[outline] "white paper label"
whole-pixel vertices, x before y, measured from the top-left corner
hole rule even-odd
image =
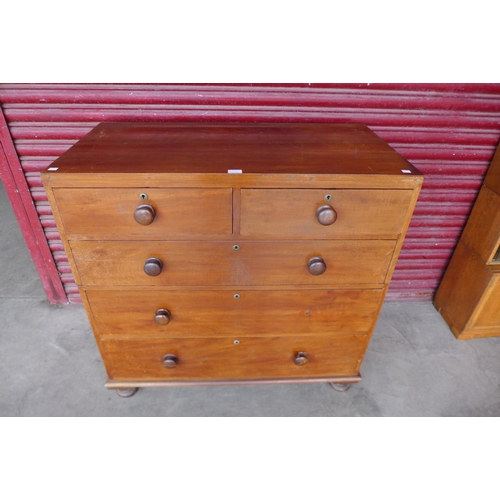
[[[58,167],[52,167],[48,168],[48,171],[57,171],[58,169]]]
[[[242,174],[242,170],[238,169],[229,169],[228,172],[228,174]]]
[[[411,173],[411,170],[402,170],[403,173]]]

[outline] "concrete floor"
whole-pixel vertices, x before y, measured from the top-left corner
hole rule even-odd
[[[132,398],[124,399],[104,388],[106,375],[84,311],[81,306],[53,306],[48,302],[3,188],[0,183],[0,416],[500,416],[500,338],[460,341],[455,340],[448,327],[430,303],[385,303],[361,370],[363,381],[344,393],[335,392],[326,384],[293,384],[269,386],[189,387],[142,389]]]

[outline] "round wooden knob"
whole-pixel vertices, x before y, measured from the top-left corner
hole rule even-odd
[[[178,358],[176,355],[172,354],[166,354],[163,358],[163,366],[168,369],[171,369],[176,368],[178,362]]]
[[[156,311],[155,316],[155,322],[159,325],[163,326],[169,324],[171,316],[171,314],[169,310],[161,308]]]
[[[324,261],[321,257],[312,257],[308,262],[308,269],[311,275],[319,275],[323,274],[326,270],[327,267]]]
[[[144,267],[144,271],[147,275],[152,276],[156,276],[160,274],[162,270],[163,264],[161,260],[157,258],[148,258],[145,263]]]
[[[142,225],[150,225],[154,220],[156,213],[155,209],[151,205],[147,204],[140,204],[136,209],[134,213],[134,218],[136,222]]]
[[[337,212],[329,205],[324,205],[317,208],[316,215],[318,220],[320,224],[325,225],[331,225],[336,221],[337,217]]]
[[[306,364],[308,361],[308,356],[307,352],[298,352],[295,357],[294,359],[294,363],[298,366],[302,366]]]

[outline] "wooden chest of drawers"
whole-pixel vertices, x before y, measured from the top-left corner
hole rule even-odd
[[[131,395],[137,387],[184,384],[300,382],[330,382],[339,388],[360,380],[359,370],[397,261],[422,182],[421,174],[365,126],[320,124],[100,124],[41,174],[109,378],[106,387],[117,389],[120,395]]]

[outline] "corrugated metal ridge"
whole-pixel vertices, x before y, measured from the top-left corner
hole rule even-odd
[[[377,110],[355,110],[351,108],[308,108],[276,107],[272,109],[256,110],[251,107],[210,107],[192,106],[191,108],[170,106],[163,109],[156,108],[132,107],[126,110],[119,107],[107,109],[98,107],[88,108],[63,107],[47,108],[42,106],[38,109],[29,108],[23,109],[6,109],[5,114],[10,121],[44,122],[52,120],[61,122],[84,121],[98,122],[105,121],[208,121],[231,122],[237,121],[256,122],[322,122],[365,123],[372,128],[389,124],[403,127],[409,123],[422,126],[458,127],[477,127],[495,130],[500,126],[500,113],[494,114],[478,113],[416,112]]]
[[[251,110],[264,112],[281,111],[285,110],[294,111],[300,110],[305,112],[332,111],[343,111],[349,109],[353,111],[369,114],[374,112],[392,114],[423,114],[421,103],[414,109],[410,107],[389,108],[380,105],[378,101],[374,103],[372,108],[358,107],[346,104],[344,99],[340,101],[344,104],[340,106],[330,101],[328,106],[324,105],[313,106],[309,104],[289,103],[285,105],[273,104],[266,104],[265,109],[255,110],[255,104],[250,104],[246,98],[242,104],[228,102],[223,104],[217,103],[211,104],[197,101],[193,103],[177,103],[173,102],[165,103],[68,103],[57,102],[51,103],[4,103],[3,108],[6,115],[15,116],[13,112],[49,110],[55,111],[72,109],[79,110],[127,110],[140,108],[147,110],[185,110],[202,112],[208,110],[226,110],[231,109],[245,111]],[[475,116],[497,116],[500,112],[500,99],[495,99],[496,105],[494,109],[478,110],[476,106],[466,109],[449,108],[445,106],[437,109],[430,109],[429,105],[425,108],[425,114],[435,115],[450,114],[455,114]],[[468,101],[471,105],[475,103]]]
[[[43,192],[39,172],[100,121],[242,121],[285,122],[300,121],[365,123],[395,149],[424,173],[426,178],[392,283],[388,297],[397,298],[430,296],[436,287],[459,237],[492,157],[500,135],[500,84],[470,85],[466,84],[342,85],[209,85],[140,85],[126,84],[104,85],[9,85],[1,84],[0,97],[28,184],[69,298],[73,301],[79,301],[77,286],[73,283],[69,268]]]
[[[200,82],[196,83],[116,83],[89,82],[91,83],[5,83],[0,86],[7,87],[38,89],[52,89],[56,90],[73,89],[83,90],[99,88],[104,89],[131,88],[137,90],[163,88],[190,88],[197,89],[216,88],[221,89],[276,88],[282,88],[287,91],[307,89],[344,89],[367,90],[388,90],[396,92],[405,92],[409,90],[417,90],[430,93],[434,91],[442,93],[451,92],[464,92],[481,93],[485,88],[487,92],[496,93],[500,87],[500,83],[433,83],[429,82],[419,83],[389,83],[383,82],[367,83],[363,82],[353,83],[275,83],[268,82],[248,83],[229,83],[225,82],[211,83]]]
[[[420,143],[400,142],[392,142],[391,145],[394,149],[398,148],[402,148],[410,150],[417,150],[429,148],[442,148],[447,155],[449,150],[487,150],[496,149],[490,144],[456,144],[454,143],[448,144],[441,142],[434,141],[432,137],[429,135],[428,140]],[[15,140],[18,145],[22,146],[26,144],[38,145],[55,144],[71,144],[75,143],[77,139],[59,138],[16,138]]]
[[[444,85],[425,85],[413,84],[397,88],[395,84],[381,85],[293,85],[273,85],[217,84],[213,85],[147,84],[143,85],[129,84],[90,84],[86,85],[70,84],[51,85],[47,84],[34,85],[28,84],[0,84],[0,94],[3,102],[9,102],[9,97],[17,102],[24,102],[22,98],[33,100],[39,99],[44,96],[57,102],[62,102],[68,96],[73,96],[77,99],[96,99],[103,94],[109,102],[110,98],[122,97],[140,99],[142,95],[150,99],[158,99],[164,94],[181,94],[207,96],[223,94],[226,102],[233,96],[254,94],[264,96],[271,94],[278,94],[297,95],[306,94],[311,97],[326,95],[357,95],[368,98],[375,96],[395,96],[399,97],[410,96],[429,98],[455,97],[460,99],[472,97],[476,99],[493,99],[500,94],[500,84],[486,84],[469,86],[444,84]]]
[[[321,91],[344,90],[365,92],[376,91],[388,91],[393,93],[422,92],[429,94],[436,92],[440,94],[457,93],[461,94],[466,93],[478,94],[485,93],[491,93],[495,94],[500,92],[500,84],[496,83],[463,84],[457,83],[409,83],[405,84],[389,83],[344,83],[340,84],[336,83],[227,83],[146,83],[139,84],[132,83],[1,83],[0,88],[5,89],[14,89],[36,91],[83,91],[100,89],[112,92],[118,90],[133,90],[134,92],[155,91],[163,89],[172,90],[203,91],[209,90],[228,91],[246,91],[254,89],[261,91],[269,90],[274,91],[281,88],[286,92]]]
[[[466,127],[462,128],[449,129],[442,127],[427,126],[423,127],[399,127],[394,129],[382,126],[369,126],[377,135],[389,138],[394,142],[406,143],[411,144],[416,142],[411,140],[413,134],[421,142],[431,141],[437,144],[446,143],[459,145],[463,143],[468,145],[472,139],[477,145],[492,144],[496,139],[496,131],[491,129],[470,129]],[[83,122],[79,123],[55,122],[10,122],[10,126],[13,133],[13,137],[19,139],[61,140],[78,139],[82,134],[96,126],[99,122]]]

